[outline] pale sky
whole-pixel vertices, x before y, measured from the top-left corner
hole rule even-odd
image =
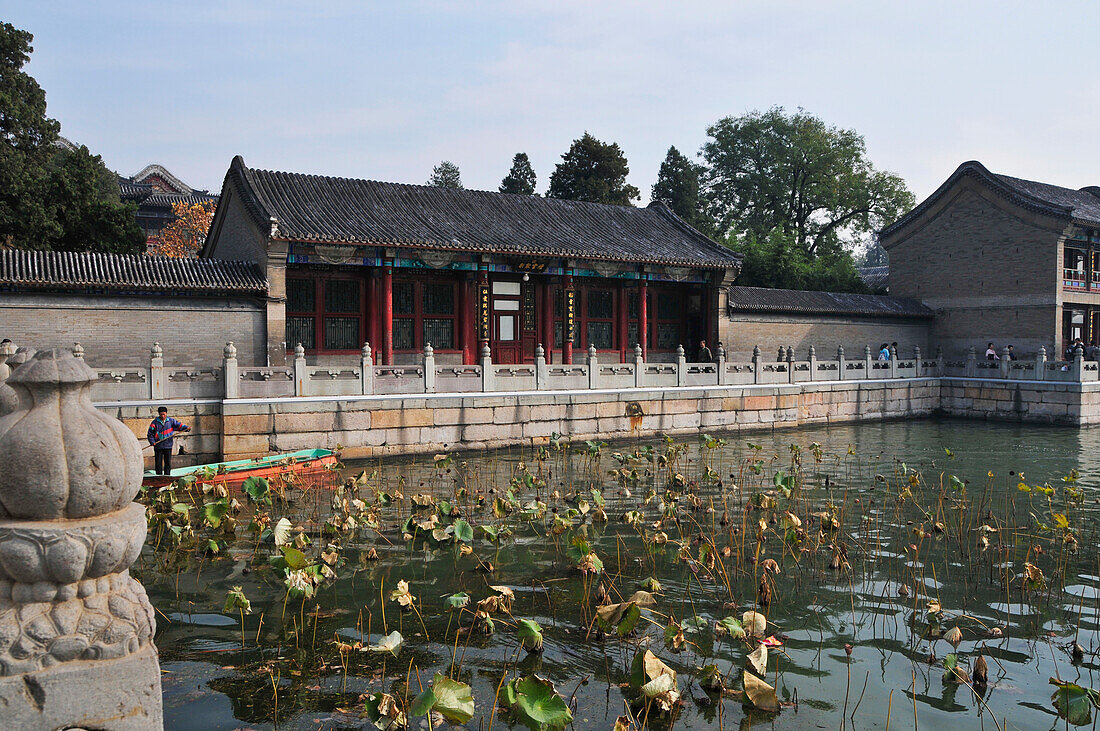
[[[630,181],[647,195],[669,144],[694,157],[706,138],[706,127],[723,117],[771,107],[804,108],[827,122],[861,132],[875,166],[901,174],[919,199],[932,191],[960,162],[976,158],[997,172],[1073,187],[1100,184],[1100,2],[857,2],[574,0],[452,2],[404,0],[376,2],[249,0],[218,2],[7,0],[0,18],[35,34],[31,71],[46,91],[50,115],[62,123],[62,134],[102,155],[108,166],[128,175],[156,161],[195,187],[218,190],[233,154],[241,154],[252,167],[423,184],[436,163],[447,158],[458,164],[466,187],[496,190],[516,151],[529,153],[543,193],[559,156],[585,131],[621,145],[630,161]]]

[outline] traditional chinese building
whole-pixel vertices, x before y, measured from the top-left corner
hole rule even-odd
[[[315,362],[359,353],[364,341],[373,344],[377,364],[414,363],[429,343],[440,362],[473,364],[487,345],[495,363],[530,362],[539,343],[553,362],[573,363],[575,350],[595,346],[603,361],[629,358],[638,344],[648,360],[672,359],[682,345],[692,358],[700,340],[716,341],[719,313],[725,312],[725,290],[739,272],[741,256],[704,236],[659,203],[639,208],[516,195],[250,169],[239,155],[231,163],[202,257],[256,262],[265,271],[269,288],[266,315],[267,354],[270,363],[281,363],[299,342]]]
[[[150,164],[131,177],[118,176],[120,199],[124,202],[135,202],[138,207],[136,218],[138,224],[146,234],[147,239],[157,236],[161,230],[174,220],[175,216],[173,209],[174,203],[183,202],[189,205],[209,201],[217,202],[217,196],[206,191],[193,188],[159,164]]]
[[[973,346],[981,353],[991,340],[997,349],[1012,344],[1018,357],[1034,354],[1042,346],[1051,358],[1063,356],[1066,344],[1080,337],[1086,343],[1100,341],[1100,187],[1075,189],[993,173],[977,161],[964,162],[931,196],[880,233],[881,244],[889,253],[889,289],[891,296],[920,299],[937,313],[930,337],[951,355],[961,355]]]

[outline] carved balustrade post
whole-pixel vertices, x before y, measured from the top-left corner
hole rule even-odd
[[[846,368],[845,361],[845,354],[843,346],[839,345],[837,349],[838,375],[837,380],[844,380]]]
[[[430,343],[425,345],[423,357],[423,371],[424,391],[427,393],[434,393],[436,389],[436,379],[434,350]]]
[[[491,351],[487,342],[482,344],[480,355],[480,361],[482,373],[482,392],[488,392],[495,390],[493,366],[491,359]]]
[[[759,346],[754,346],[752,354],[752,360],[754,376],[754,384],[760,383],[761,377],[762,362],[761,352]]]
[[[361,350],[361,370],[360,374],[361,386],[361,394],[366,395],[373,394],[374,388],[373,354],[369,342],[364,344]]]
[[[968,377],[975,377],[977,374],[977,360],[975,347],[971,346],[968,351],[967,359],[965,369],[965,375]]]
[[[873,361],[871,349],[869,345],[865,345],[864,352],[864,378],[868,379],[872,378]]]
[[[162,728],[160,669],[153,639],[156,619],[143,587],[128,572],[141,551],[146,535],[145,509],[132,501],[141,486],[143,463],[137,440],[125,425],[94,409],[89,392],[97,374],[69,350],[40,351],[15,368],[1,389],[5,394],[0,412],[0,548],[0,715],[5,728],[36,729],[77,728],[122,730]]]
[[[228,342],[223,350],[223,359],[224,397],[227,399],[239,398],[240,388],[240,380],[237,356],[237,350],[233,342]]]
[[[536,346],[535,353],[535,367],[536,391],[548,388],[548,370],[545,347],[540,343]]]
[[[815,347],[811,344],[808,349],[809,373],[808,379],[811,381],[815,380],[817,369],[817,360]]]
[[[914,346],[914,374],[917,378],[923,376],[922,359],[922,354],[919,346]]]
[[[685,385],[686,377],[686,355],[682,344],[677,346],[676,357],[676,374],[677,386],[681,386]]]
[[[1047,357],[1045,346],[1040,346],[1040,347],[1037,353],[1035,367],[1035,380],[1045,380],[1047,368],[1046,369]]]
[[[149,395],[152,400],[158,400],[164,398],[165,390],[163,351],[158,342],[154,342],[150,352],[150,362]]]
[[[636,344],[634,350],[634,364],[635,368],[634,373],[635,383],[635,387],[642,387],[644,380],[644,358],[642,349],[640,344]]]
[[[594,344],[590,344],[587,353],[587,365],[588,385],[589,389],[597,389],[599,381],[599,372],[597,352]]]
[[[308,395],[308,374],[304,348],[302,344],[298,343],[295,348],[295,356],[293,365],[295,382],[294,387],[294,396],[304,396]]]
[[[719,341],[716,348],[716,357],[717,385],[724,385],[726,382],[726,352],[721,342]]]

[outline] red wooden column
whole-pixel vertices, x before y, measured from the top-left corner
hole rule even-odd
[[[639,339],[642,352],[643,360],[646,360],[648,352],[648,291],[647,280],[643,274],[639,282]]]
[[[628,323],[629,291],[626,282],[620,282],[618,293],[618,315],[617,319],[618,341],[620,344],[620,362],[623,363],[627,362],[629,349],[632,347],[628,340]]]
[[[384,365],[393,365],[393,309],[392,290],[393,264],[392,260],[384,260],[381,288],[382,340],[382,357]]]
[[[575,336],[576,322],[576,295],[573,282],[573,270],[570,268],[565,270],[563,281],[563,330],[562,363],[568,365],[573,364],[573,340]]]
[[[459,314],[457,334],[462,344],[462,361],[464,365],[470,365],[474,363],[473,344],[473,324],[474,314],[473,310],[472,283],[464,276],[459,283],[459,295],[458,310]]]
[[[376,270],[373,268],[369,270],[367,285],[367,340],[376,354],[379,344],[379,334],[378,330],[379,310],[378,281]]]

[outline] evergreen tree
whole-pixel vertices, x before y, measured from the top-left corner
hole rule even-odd
[[[551,176],[548,197],[621,205],[631,205],[631,201],[638,198],[640,194],[637,188],[625,182],[629,170],[627,160],[617,143],[602,143],[586,131],[582,138],[575,140]]]
[[[447,188],[461,189],[464,187],[461,181],[460,172],[458,166],[450,161],[443,161],[436,166],[427,182],[428,185]]]
[[[531,165],[527,154],[521,152],[514,155],[512,166],[508,174],[502,181],[498,192],[526,195],[535,195],[536,175]]]
[[[107,170],[99,155],[92,155],[85,145],[73,150],[58,150],[52,162],[45,193],[47,207],[60,230],[59,234],[48,242],[50,249],[62,251],[97,251],[133,254],[145,252],[146,236],[136,222],[136,205],[119,203],[117,176]],[[111,182],[110,187],[105,187],[104,182],[109,178]]]
[[[693,163],[673,146],[669,150],[659,170],[658,177],[651,190],[651,198],[665,203],[677,215],[691,225],[705,233],[709,233],[710,223],[703,211],[700,187],[701,166]]]
[[[7,23],[0,23],[0,245],[22,247],[41,246],[59,233],[58,225],[51,217],[44,199],[44,190],[47,168],[60,127],[58,122],[47,117],[45,93],[33,78],[22,70],[30,60],[32,35]]]
[[[59,132],[59,124],[46,116],[45,93],[33,78],[22,70],[30,57],[32,34],[0,22],[0,244],[19,248],[139,253],[144,250],[145,237],[135,220],[136,206],[119,204],[117,177],[104,166],[100,157],[92,155],[85,146],[74,150],[55,145]]]

